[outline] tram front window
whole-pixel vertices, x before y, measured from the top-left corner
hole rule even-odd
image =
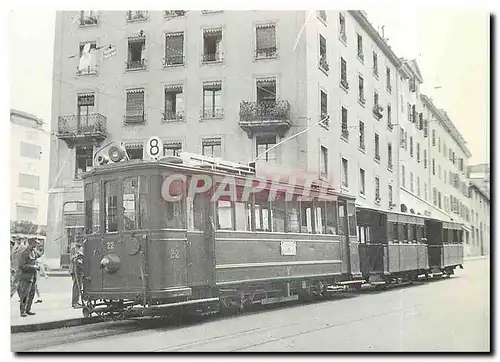
[[[118,219],[117,215],[118,207],[118,184],[116,180],[105,182],[104,186],[105,198],[105,231],[106,233],[118,231]]]
[[[235,222],[236,230],[241,231],[247,231],[251,230],[251,204],[246,202],[235,202]]]
[[[99,211],[100,207],[99,202],[100,202],[99,191],[99,183],[90,183],[85,186],[85,215],[86,219],[85,226],[85,230],[86,234],[99,233],[100,229]]]
[[[288,211],[288,232],[297,233],[301,232],[300,231],[300,212],[299,203],[296,201],[291,201],[287,203]]]
[[[133,230],[137,229],[137,218],[136,209],[138,202],[138,181],[137,176],[133,178],[128,178],[123,181],[123,226],[124,230]]]

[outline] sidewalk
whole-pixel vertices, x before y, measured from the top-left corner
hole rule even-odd
[[[89,318],[83,319],[82,309],[73,309],[71,306],[71,292],[72,282],[71,278],[67,278],[49,277],[48,279],[42,278],[39,281],[40,298],[44,302],[33,304],[32,311],[37,314],[33,316],[21,317],[19,309],[19,299],[17,293],[11,298],[10,306],[11,308],[11,333],[16,333],[71,326],[85,324],[91,322],[95,322],[97,318]]]

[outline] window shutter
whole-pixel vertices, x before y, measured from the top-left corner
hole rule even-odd
[[[144,90],[132,90],[127,92],[127,96],[126,113],[128,122],[144,122]]]
[[[267,49],[276,47],[276,29],[274,24],[268,24],[266,25],[261,25],[256,28],[256,36],[257,50]]]

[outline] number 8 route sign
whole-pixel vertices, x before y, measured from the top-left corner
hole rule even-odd
[[[157,160],[159,158],[163,156],[163,143],[161,139],[157,137],[151,137],[146,143],[144,148],[145,152],[146,159],[153,159]]]

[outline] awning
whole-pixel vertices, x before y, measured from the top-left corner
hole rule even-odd
[[[133,140],[129,141],[124,141],[125,148],[128,149],[142,149],[146,140]]]
[[[204,138],[202,141],[203,146],[208,146],[221,145],[221,138]]]
[[[165,87],[165,91],[170,91],[183,92],[183,85],[175,84],[177,85],[166,85]]]
[[[212,35],[222,34],[222,28],[214,28],[210,29],[204,29],[203,32],[205,34],[214,34]]]
[[[214,81],[210,82],[204,82],[203,85],[203,89],[221,89],[222,85],[222,82],[220,81]]]
[[[127,94],[131,94],[144,93],[144,89],[142,88],[139,88],[135,89],[129,89],[127,90]]]
[[[176,37],[183,36],[184,34],[184,32],[180,31],[178,32],[176,32],[166,33],[166,37],[168,38],[172,37]]]
[[[174,146],[174,145],[177,146],[182,146],[182,141],[178,140],[163,140],[164,147],[165,146],[169,145]]]
[[[260,29],[267,28],[273,28],[277,25],[274,23],[267,23],[265,24],[258,24],[257,23],[256,28]]]

